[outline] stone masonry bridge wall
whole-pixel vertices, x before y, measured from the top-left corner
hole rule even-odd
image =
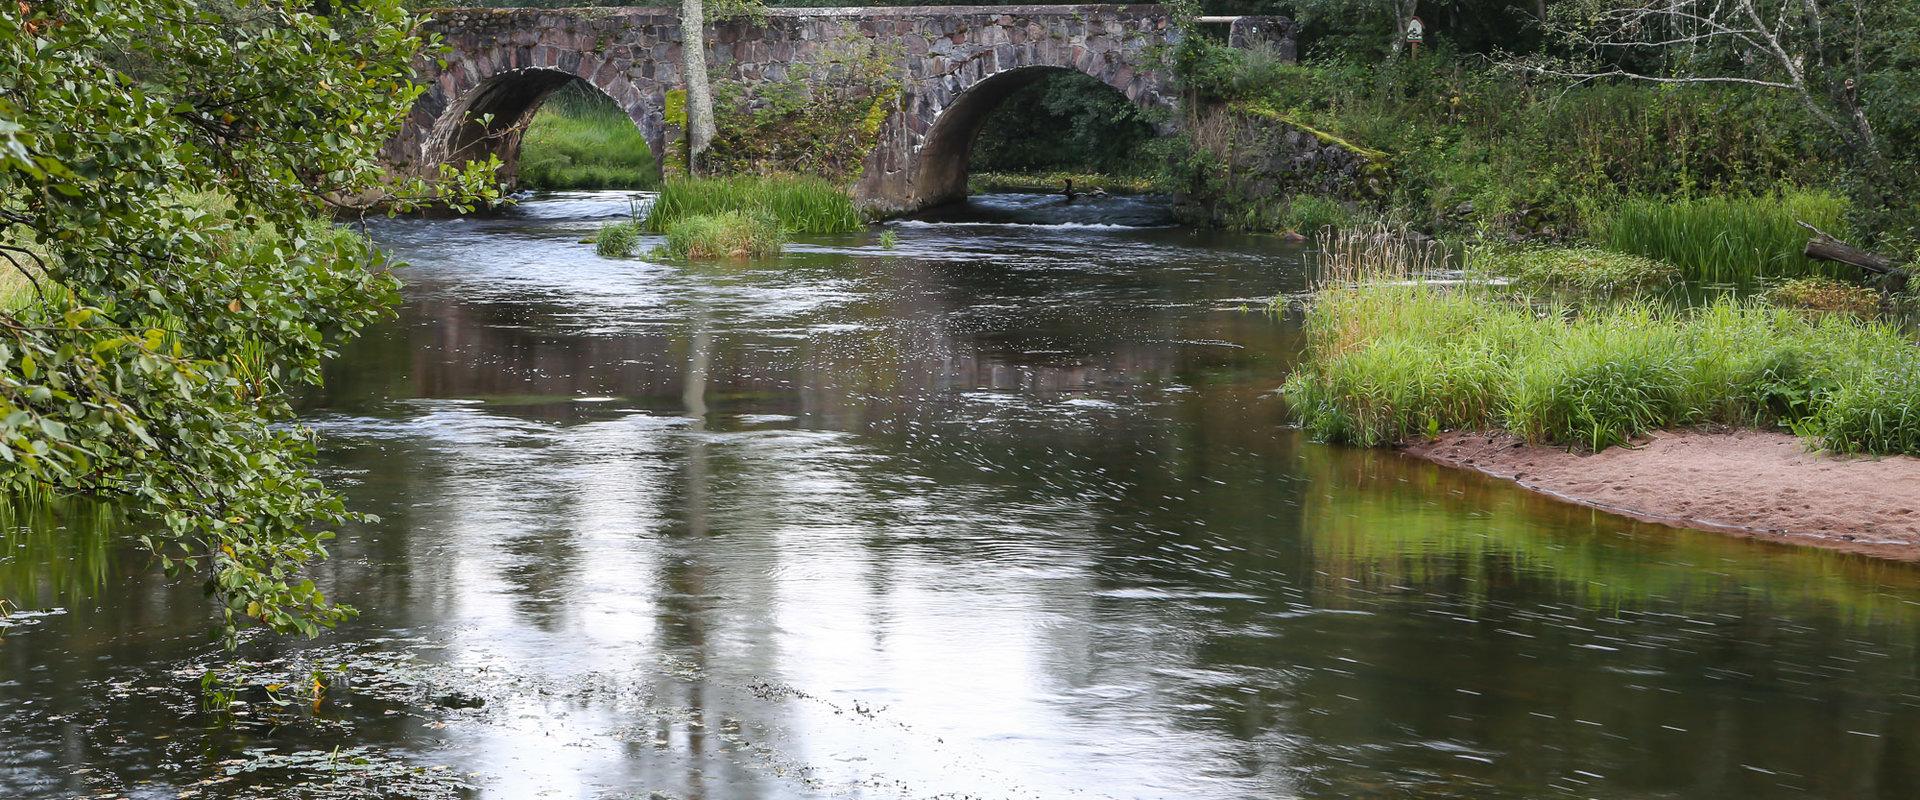
[[[975,135],[991,110],[1015,90],[1054,71],[1073,70],[1092,76],[1144,108],[1172,110],[1175,104],[1167,77],[1154,67],[1154,52],[1177,36],[1166,10],[1152,5],[1076,5],[769,9],[762,23],[736,20],[711,24],[705,35],[713,77],[751,84],[784,80],[790,65],[828,60],[853,37],[872,39],[899,52],[901,89],[894,108],[881,126],[854,189],[860,203],[878,212],[904,212],[965,197],[966,166]],[[522,9],[457,9],[434,12],[426,28],[445,42],[442,53],[424,55],[415,66],[427,89],[385,155],[400,171],[424,175],[439,164],[499,156],[511,180],[524,127],[550,93],[578,78],[610,97],[634,121],[658,160],[675,137],[665,118],[667,92],[681,87],[683,33],[674,12],[654,8]],[[1244,17],[1223,19],[1234,45],[1269,39],[1291,52],[1291,23],[1281,17]]]

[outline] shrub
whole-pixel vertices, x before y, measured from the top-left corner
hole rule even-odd
[[[1811,234],[1799,224],[1801,220],[1830,231],[1844,232],[1848,205],[1844,199],[1831,193],[1794,190],[1772,195],[1700,198],[1691,200],[1631,199],[1596,214],[1591,227],[1594,240],[1615,251],[1638,254],[1667,261],[1681,268],[1689,280],[1755,289],[1763,278],[1837,275],[1842,266],[1805,259],[1802,252]]]
[[[594,239],[596,253],[601,256],[612,258],[632,256],[637,248],[641,233],[639,223],[629,221],[606,224],[600,228]]]
[[[1611,295],[1637,293],[1670,285],[1679,278],[1679,270],[1670,264],[1639,256],[1591,248],[1484,249],[1473,253],[1472,266],[1477,272],[1509,278],[1516,287],[1528,292],[1568,291]]]
[[[779,223],[764,213],[730,211],[714,214],[689,217],[672,222],[666,230],[665,252],[674,257],[698,260],[758,258],[779,255],[784,237]]]
[[[1765,296],[1768,302],[1780,307],[1827,313],[1841,313],[1865,317],[1877,314],[1881,306],[1881,296],[1877,290],[1825,277],[1808,277],[1788,280],[1767,291]]]
[[[749,212],[769,217],[787,232],[801,234],[828,234],[858,230],[864,223],[849,194],[839,187],[821,178],[792,176],[737,176],[721,178],[674,178],[665,183],[645,223],[653,231],[666,232],[678,221],[730,212]]]

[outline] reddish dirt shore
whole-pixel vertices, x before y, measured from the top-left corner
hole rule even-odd
[[[1630,447],[1614,447],[1597,454],[1578,454],[1551,447],[1529,446],[1504,433],[1456,432],[1403,448],[1405,453],[1447,466],[1476,470],[1561,499],[1648,521],[1824,547],[1905,560],[1920,560],[1920,459],[1902,456],[1881,458],[1836,457],[1808,452],[1802,440],[1785,433],[1745,431],[1722,433],[1671,431],[1659,433]]]

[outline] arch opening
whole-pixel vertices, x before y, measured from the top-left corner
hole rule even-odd
[[[919,152],[915,194],[922,208],[966,199],[969,175],[975,170],[1110,172],[1139,157],[1139,148],[1156,135],[1143,106],[1112,85],[1077,69],[1035,65],[997,73],[962,91],[929,129]]]
[[[436,160],[456,166],[493,156],[500,160],[499,180],[510,186],[520,185],[528,145],[533,145],[536,161],[531,172],[550,185],[555,176],[573,175],[583,184],[596,171],[603,174],[618,167],[639,168],[647,181],[657,181],[660,168],[660,135],[646,110],[622,107],[612,93],[568,72],[546,69],[526,69],[499,74],[476,85],[436,128],[432,150],[441,156]],[[544,185],[539,188],[572,188],[576,186]]]

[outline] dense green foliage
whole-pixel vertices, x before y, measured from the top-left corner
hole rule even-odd
[[[696,179],[674,178],[665,182],[646,220],[647,228],[657,232],[667,232],[674,223],[691,218],[739,211],[764,214],[776,221],[786,232],[796,234],[842,233],[859,229],[865,224],[847,192],[824,179],[794,176],[737,176],[735,177]]]
[[[154,521],[144,541],[164,569],[202,572],[221,605],[228,634],[247,621],[310,634],[346,615],[301,574],[303,565],[325,554],[326,529],[354,517],[309,470],[310,439],[302,430],[273,424],[289,416],[287,390],[318,381],[321,361],[385,310],[396,288],[381,255],[359,236],[322,220],[345,199],[383,195],[403,206],[445,191],[452,200],[482,192],[488,164],[434,191],[423,184],[391,185],[374,156],[417,94],[408,64],[419,46],[408,17],[393,0],[334,4],[332,16],[315,16],[307,3],[265,2],[232,5],[171,0],[124,0],[112,3],[0,3],[0,206],[0,269],[20,269],[35,282],[36,302],[0,313],[0,481],[9,492],[80,494],[126,499],[132,512]]]
[[[1380,210],[1436,233],[1563,239],[1587,235],[1588,214],[1633,197],[1649,203],[1723,195],[1761,196],[1801,186],[1848,198],[1851,228],[1864,241],[1906,254],[1920,235],[1920,126],[1913,122],[1920,107],[1920,4],[1891,0],[1827,0],[1765,9],[1782,49],[1756,53],[1742,36],[1688,38],[1687,31],[1662,26],[1676,9],[1719,14],[1735,8],[1561,0],[1522,10],[1476,1],[1418,8],[1429,23],[1429,46],[1419,58],[1388,54],[1396,3],[1355,0],[1304,0],[1288,5],[1307,22],[1305,66],[1289,65],[1270,50],[1235,51],[1191,39],[1170,55],[1196,125],[1226,104],[1259,104],[1300,125],[1388,155],[1393,185]],[[1225,168],[1202,149],[1175,166],[1175,183],[1193,185],[1195,174]],[[1503,26],[1499,21],[1542,11],[1551,24]],[[1627,18],[1644,20],[1644,28],[1608,25]],[[1233,9],[1269,8],[1250,2]]]
[[[1619,198],[1683,196],[1698,193],[1766,193],[1783,182],[1813,183],[1836,169],[1805,130],[1779,112],[1779,104],[1751,91],[1710,87],[1589,86],[1570,89],[1524,79],[1439,55],[1374,64],[1338,60],[1311,67],[1288,66],[1258,55],[1216,50],[1192,78],[1203,94],[1267,105],[1289,120],[1387,154],[1391,167],[1390,207],[1417,224],[1440,231],[1494,231],[1563,237],[1580,231],[1582,202],[1604,207]]]
[[[1158,172],[1158,160],[1149,146],[1155,135],[1145,111],[1110,86],[1084,73],[1059,71],[1013,92],[989,114],[973,147],[969,170],[1012,173],[1085,172],[1133,176]]]
[[[1810,315],[1724,298],[1704,307],[1678,310],[1644,301],[1575,313],[1564,308],[1536,309],[1471,291],[1449,291],[1430,285],[1381,285],[1327,290],[1316,297],[1306,322],[1310,348],[1300,368],[1284,385],[1289,403],[1316,438],[1367,445],[1391,443],[1453,429],[1505,428],[1528,441],[1601,449],[1658,428],[1687,425],[1791,425],[1825,448],[1846,452],[1920,453],[1920,351],[1894,327],[1836,315]]]
[[[664,253],[670,257],[697,260],[764,258],[779,255],[784,239],[781,224],[765,211],[736,211],[682,217],[667,225]]]
[[[553,190],[595,188],[649,189],[659,185],[659,170],[645,139],[633,122],[609,99],[577,80],[549,97],[526,130],[521,141],[518,182],[529,188]]]
[[[1764,280],[1815,275],[1842,276],[1858,272],[1852,267],[1807,259],[1802,253],[1812,233],[1798,223],[1805,222],[1842,237],[1848,236],[1847,200],[1830,193],[1793,190],[1758,196],[1735,195],[1661,200],[1634,197],[1593,213],[1589,225],[1593,239],[1614,250],[1657,258],[1681,267],[1689,281],[1754,287]]]

